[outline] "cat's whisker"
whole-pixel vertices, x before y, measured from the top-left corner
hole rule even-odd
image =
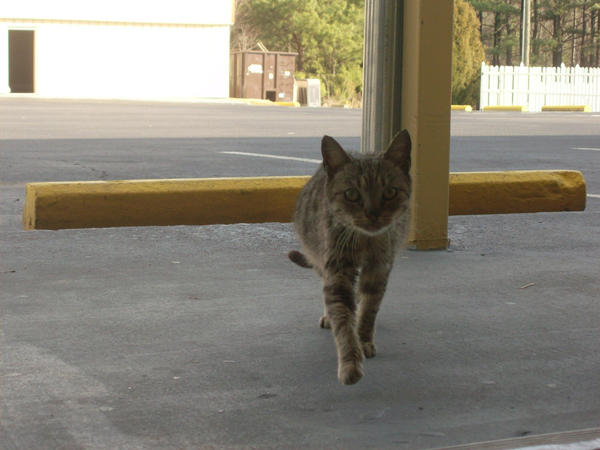
[[[351,239],[353,240],[354,233],[353,233],[352,229],[348,228],[343,228],[338,239],[336,249],[337,251],[342,252],[347,249]]]
[[[356,255],[355,255],[357,251],[359,238],[358,233],[352,231],[352,259],[355,260],[356,260]]]

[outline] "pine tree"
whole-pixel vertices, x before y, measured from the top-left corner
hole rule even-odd
[[[600,0],[531,0],[531,48],[530,61],[531,65],[546,66],[574,65],[587,66],[600,66]],[[482,41],[489,60],[495,65],[516,65],[519,61],[515,59],[521,27],[521,0],[468,0],[475,8],[480,18]]]
[[[470,4],[474,7],[478,14],[481,23],[480,28],[481,37],[488,58],[494,66],[502,64],[509,65],[513,64],[516,53],[519,49],[519,36],[520,24],[521,0],[469,0]]]

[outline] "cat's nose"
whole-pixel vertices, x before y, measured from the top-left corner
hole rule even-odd
[[[372,221],[377,221],[379,218],[382,212],[376,209],[371,209],[373,210],[367,210],[365,214],[368,219]]]

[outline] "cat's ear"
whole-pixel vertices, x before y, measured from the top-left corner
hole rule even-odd
[[[351,161],[349,157],[338,142],[330,136],[325,135],[322,139],[322,143],[321,150],[323,158],[323,163],[325,170],[330,177],[334,175],[342,166]]]
[[[403,130],[395,135],[384,155],[384,159],[389,160],[402,169],[405,173],[409,173],[411,165],[411,141],[410,136],[407,130]]]

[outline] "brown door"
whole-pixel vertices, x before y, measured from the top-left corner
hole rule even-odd
[[[252,53],[246,53],[244,60],[244,93],[243,97],[260,99],[262,98],[263,90],[264,59],[262,54]]]
[[[9,85],[12,93],[34,93],[34,30],[9,30]]]
[[[295,55],[278,55],[277,85],[278,89],[277,96],[277,101],[292,101],[293,99],[294,78],[295,64]]]

